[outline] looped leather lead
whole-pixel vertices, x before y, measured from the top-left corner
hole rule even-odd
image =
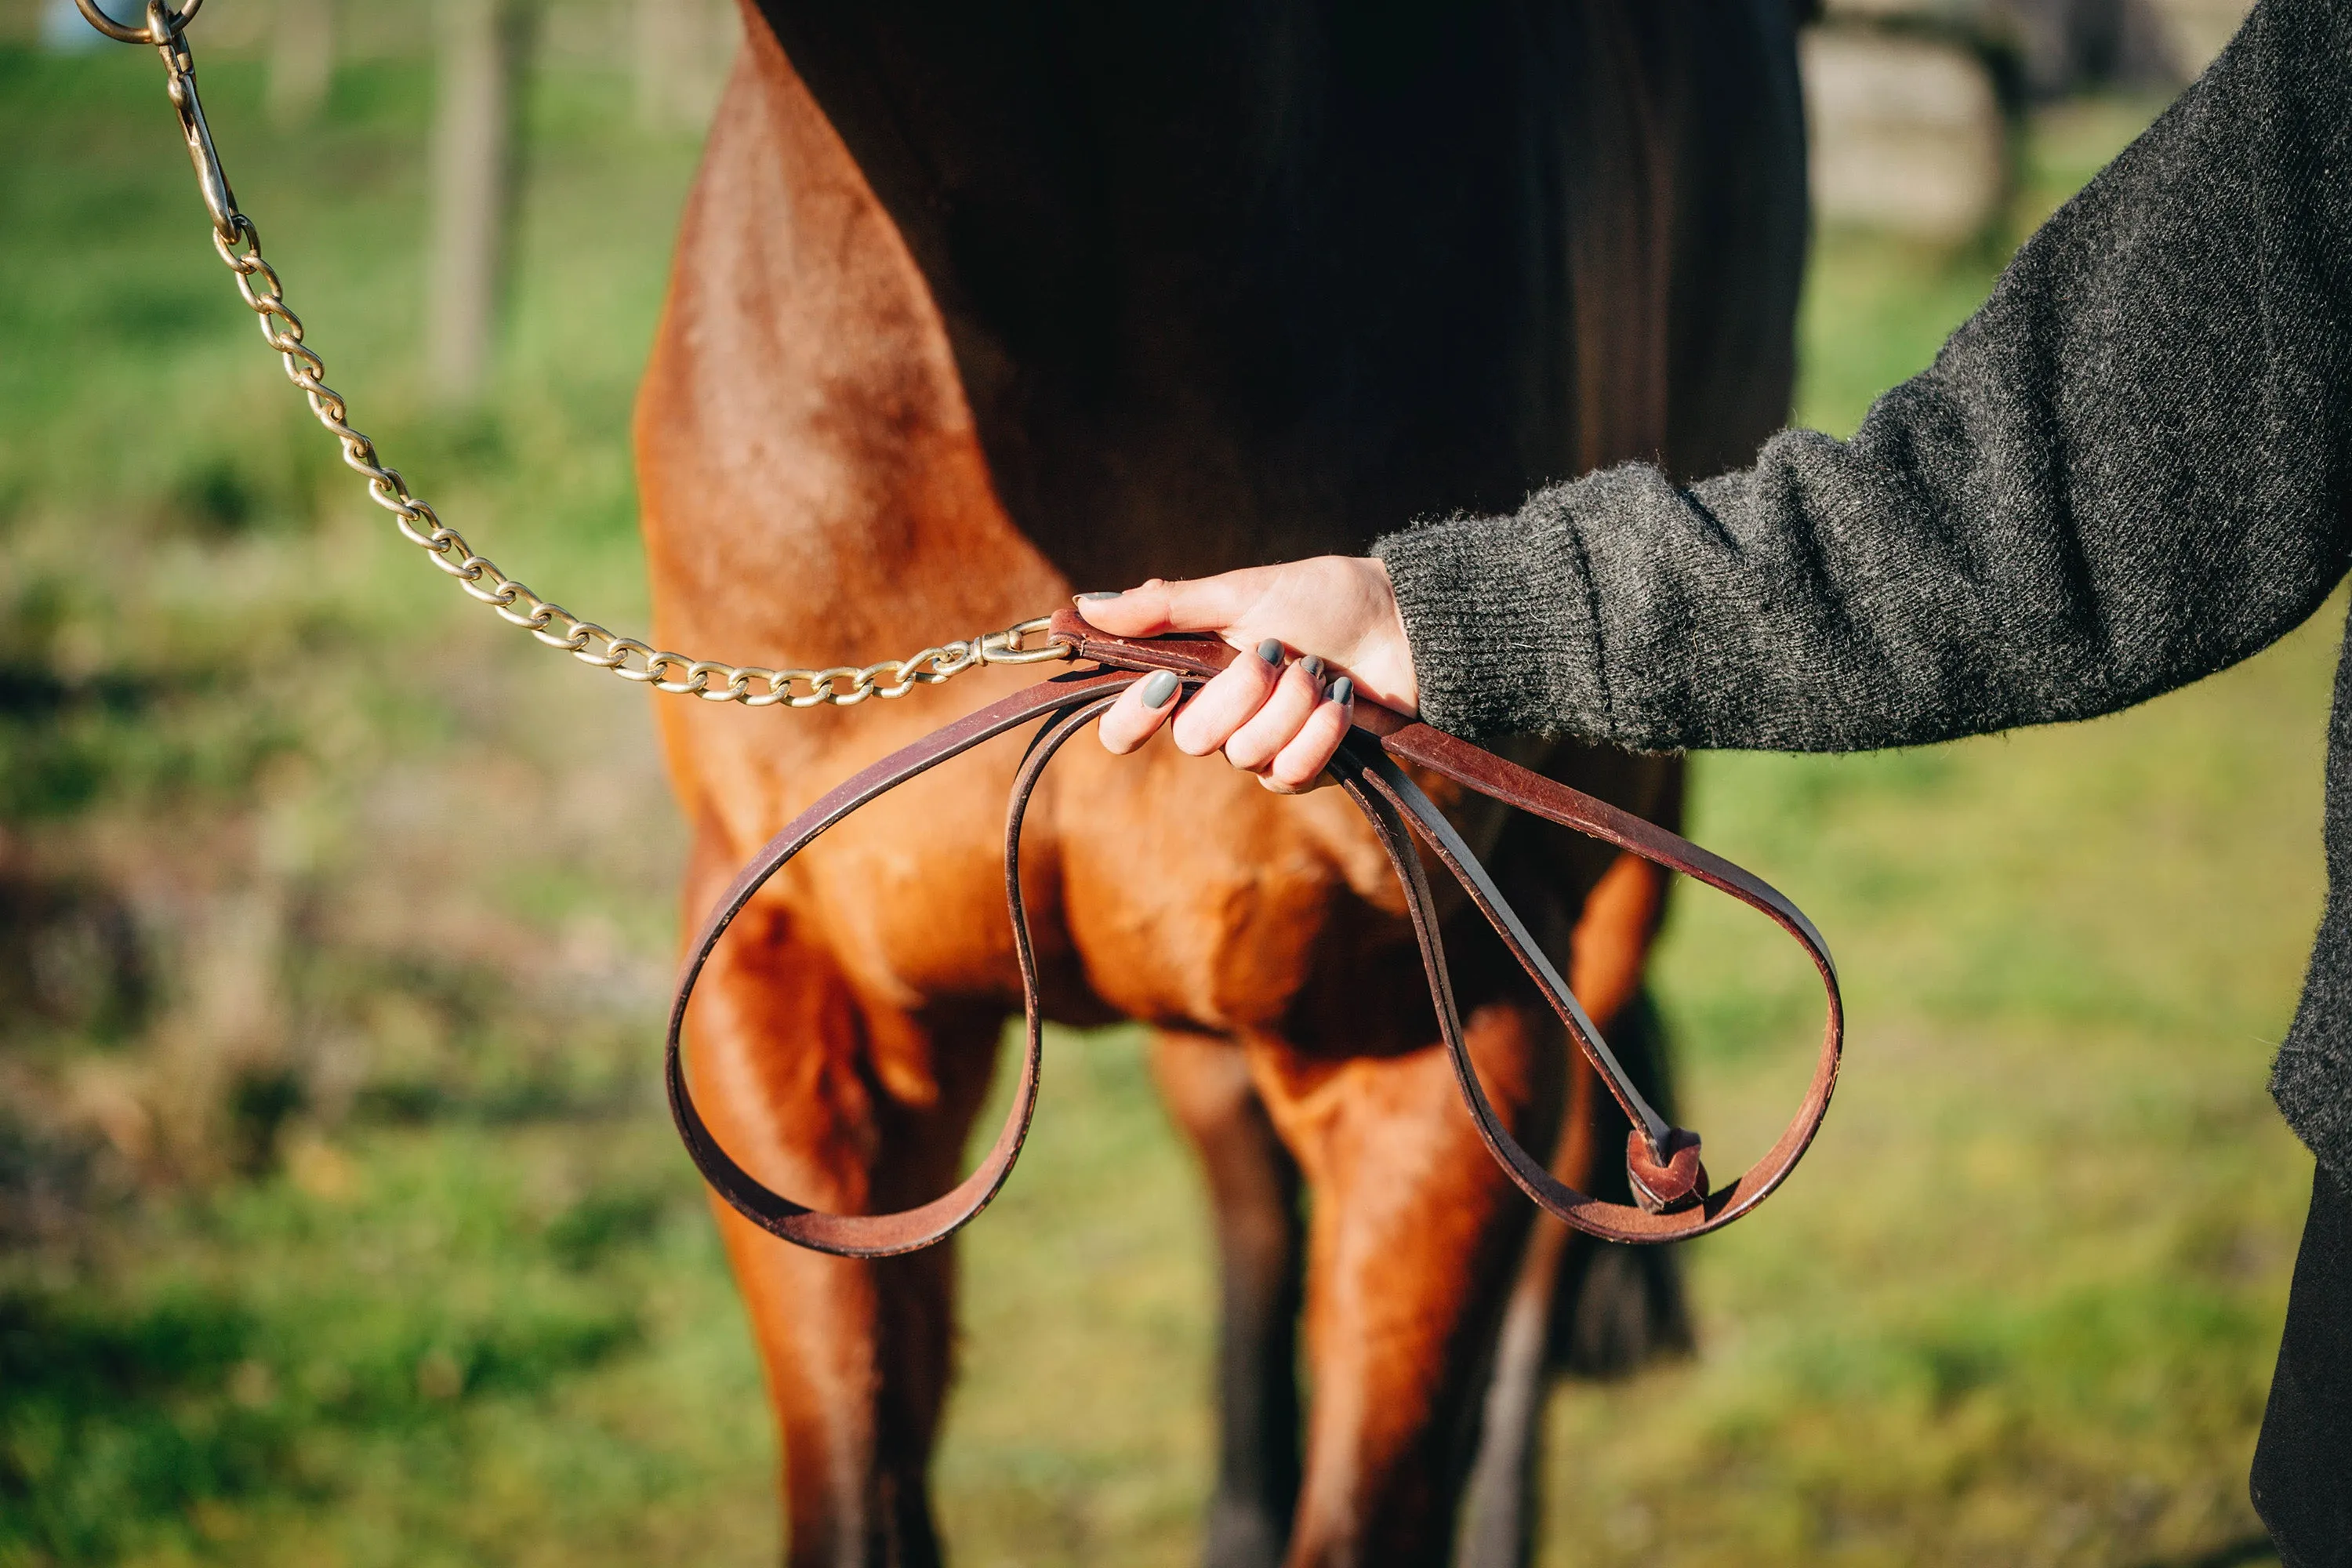
[[[1011,1173],[1029,1128],[1042,1073],[1042,1016],[1034,955],[1019,879],[1020,835],[1028,800],[1055,753],[1144,673],[1166,668],[1196,686],[1232,661],[1233,650],[1212,638],[1176,637],[1140,641],[1109,637],[1065,610],[1053,617],[1049,636],[1103,668],[1044,680],[980,710],[862,771],[801,814],[741,870],[709,916],[689,951],[669,1015],[664,1070],[674,1116],[690,1155],[714,1190],[751,1222],[793,1243],[839,1256],[883,1258],[941,1241],[984,1209]],[[1811,921],[1779,892],[1743,869],[1645,820],[1420,723],[1364,702],[1330,772],[1366,817],[1400,878],[1445,1047],[1479,1135],[1516,1184],[1544,1209],[1575,1228],[1618,1242],[1655,1243],[1705,1234],[1745,1215],[1787,1178],[1818,1131],[1835,1085],[1843,1042],[1843,1005],[1832,960]],[[683,1068],[682,1030],[696,981],[730,923],[771,877],[823,833],[878,795],[993,737],[1046,717],[1017,772],[1008,807],[1005,843],[1006,897],[1024,996],[1024,1052],[1013,1101],[992,1149],[950,1193],[913,1209],[870,1216],[815,1212],[765,1187],[720,1148],[696,1110]],[[1643,1100],[1551,963],[1452,826],[1399,764],[1421,766],[1475,792],[1591,837],[1725,892],[1765,914],[1806,949],[1825,988],[1823,1040],[1803,1101],[1780,1138],[1756,1164],[1723,1189],[1711,1189],[1695,1133],[1670,1125]],[[1567,1186],[1517,1142],[1486,1096],[1466,1047],[1419,844],[1454,877],[1542,994],[1632,1121],[1626,1164],[1636,1205],[1606,1202]]]

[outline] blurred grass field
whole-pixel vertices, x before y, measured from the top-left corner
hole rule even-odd
[[[763,1563],[777,1552],[772,1452],[755,1364],[699,1194],[659,1108],[653,1065],[680,853],[641,694],[547,655],[468,603],[392,532],[286,388],[208,246],[152,58],[133,49],[61,58],[0,47],[0,1563]],[[2244,1483],[2309,1171],[2262,1091],[2318,907],[2321,736],[2340,603],[2273,651],[2204,686],[2102,723],[1862,759],[1708,756],[1696,763],[1696,833],[1794,895],[1831,937],[1850,990],[1853,1048],[1828,1131],[1783,1197],[1689,1257],[1703,1338],[1696,1359],[1615,1387],[1564,1387],[1550,1409],[1546,1564],[2180,1564],[2255,1562]],[[509,329],[486,412],[436,413],[418,366],[425,73],[410,64],[345,69],[311,135],[266,130],[257,66],[207,61],[207,100],[239,189],[357,420],[450,519],[541,589],[612,626],[644,625],[625,427],[695,148],[615,122],[616,81],[568,67],[534,82]],[[1208,1479],[1212,1279],[1195,1181],[1152,1096],[1133,1035],[1059,1037],[1028,1160],[966,1246],[964,1368],[936,1474],[945,1531],[961,1564],[1190,1563]],[[1732,911],[1684,900],[1660,968],[1689,1100],[1719,1163],[1760,1147],[1802,1080],[1812,1004],[1783,942]],[[1809,285],[1801,417],[1844,430],[1982,297],[2000,258],[1827,234]],[[2038,120],[2018,204],[2018,234],[2147,121],[2153,104],[2107,101]]]

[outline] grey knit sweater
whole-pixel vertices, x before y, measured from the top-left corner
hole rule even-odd
[[[1430,721],[1469,737],[1512,730],[1568,731],[1642,750],[1715,748],[1845,751],[1917,743],[2109,712],[2194,680],[2261,650],[2312,615],[2347,570],[2352,520],[2352,5],[2335,0],[2262,0],[2235,41],[2187,94],[2020,250],[1982,309],[1952,337],[1931,369],[1882,397],[1851,441],[1789,430],[1764,447],[1754,468],[1681,489],[1654,468],[1631,465],[1539,491],[1514,516],[1444,521],[1387,537],[1375,548],[1394,577]],[[2339,666],[2327,768],[2328,899],[2296,1017],[2273,1069],[2273,1092],[2294,1130],[2330,1167],[2352,1173],[2352,660]]]

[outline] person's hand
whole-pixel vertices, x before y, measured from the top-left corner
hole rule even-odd
[[[1314,788],[1347,731],[1356,693],[1407,714],[1417,710],[1417,690],[1405,631],[1385,566],[1375,559],[1326,556],[1279,565],[1242,570],[1195,581],[1150,581],[1122,594],[1079,595],[1076,608],[1091,625],[1116,635],[1141,637],[1174,631],[1208,631],[1245,654],[1180,706],[1176,677],[1160,671],[1129,689],[1099,721],[1099,738],[1113,753],[1131,752],[1173,717],[1174,743],[1193,756],[1222,749],[1230,762],[1281,794]]]

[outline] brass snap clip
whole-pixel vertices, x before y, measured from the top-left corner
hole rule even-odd
[[[175,13],[158,0],[148,0],[145,23],[136,27],[115,20],[101,9],[97,0],[76,0],[77,8],[85,20],[103,36],[119,42],[167,47],[201,8],[204,0],[190,0],[184,9]]]

